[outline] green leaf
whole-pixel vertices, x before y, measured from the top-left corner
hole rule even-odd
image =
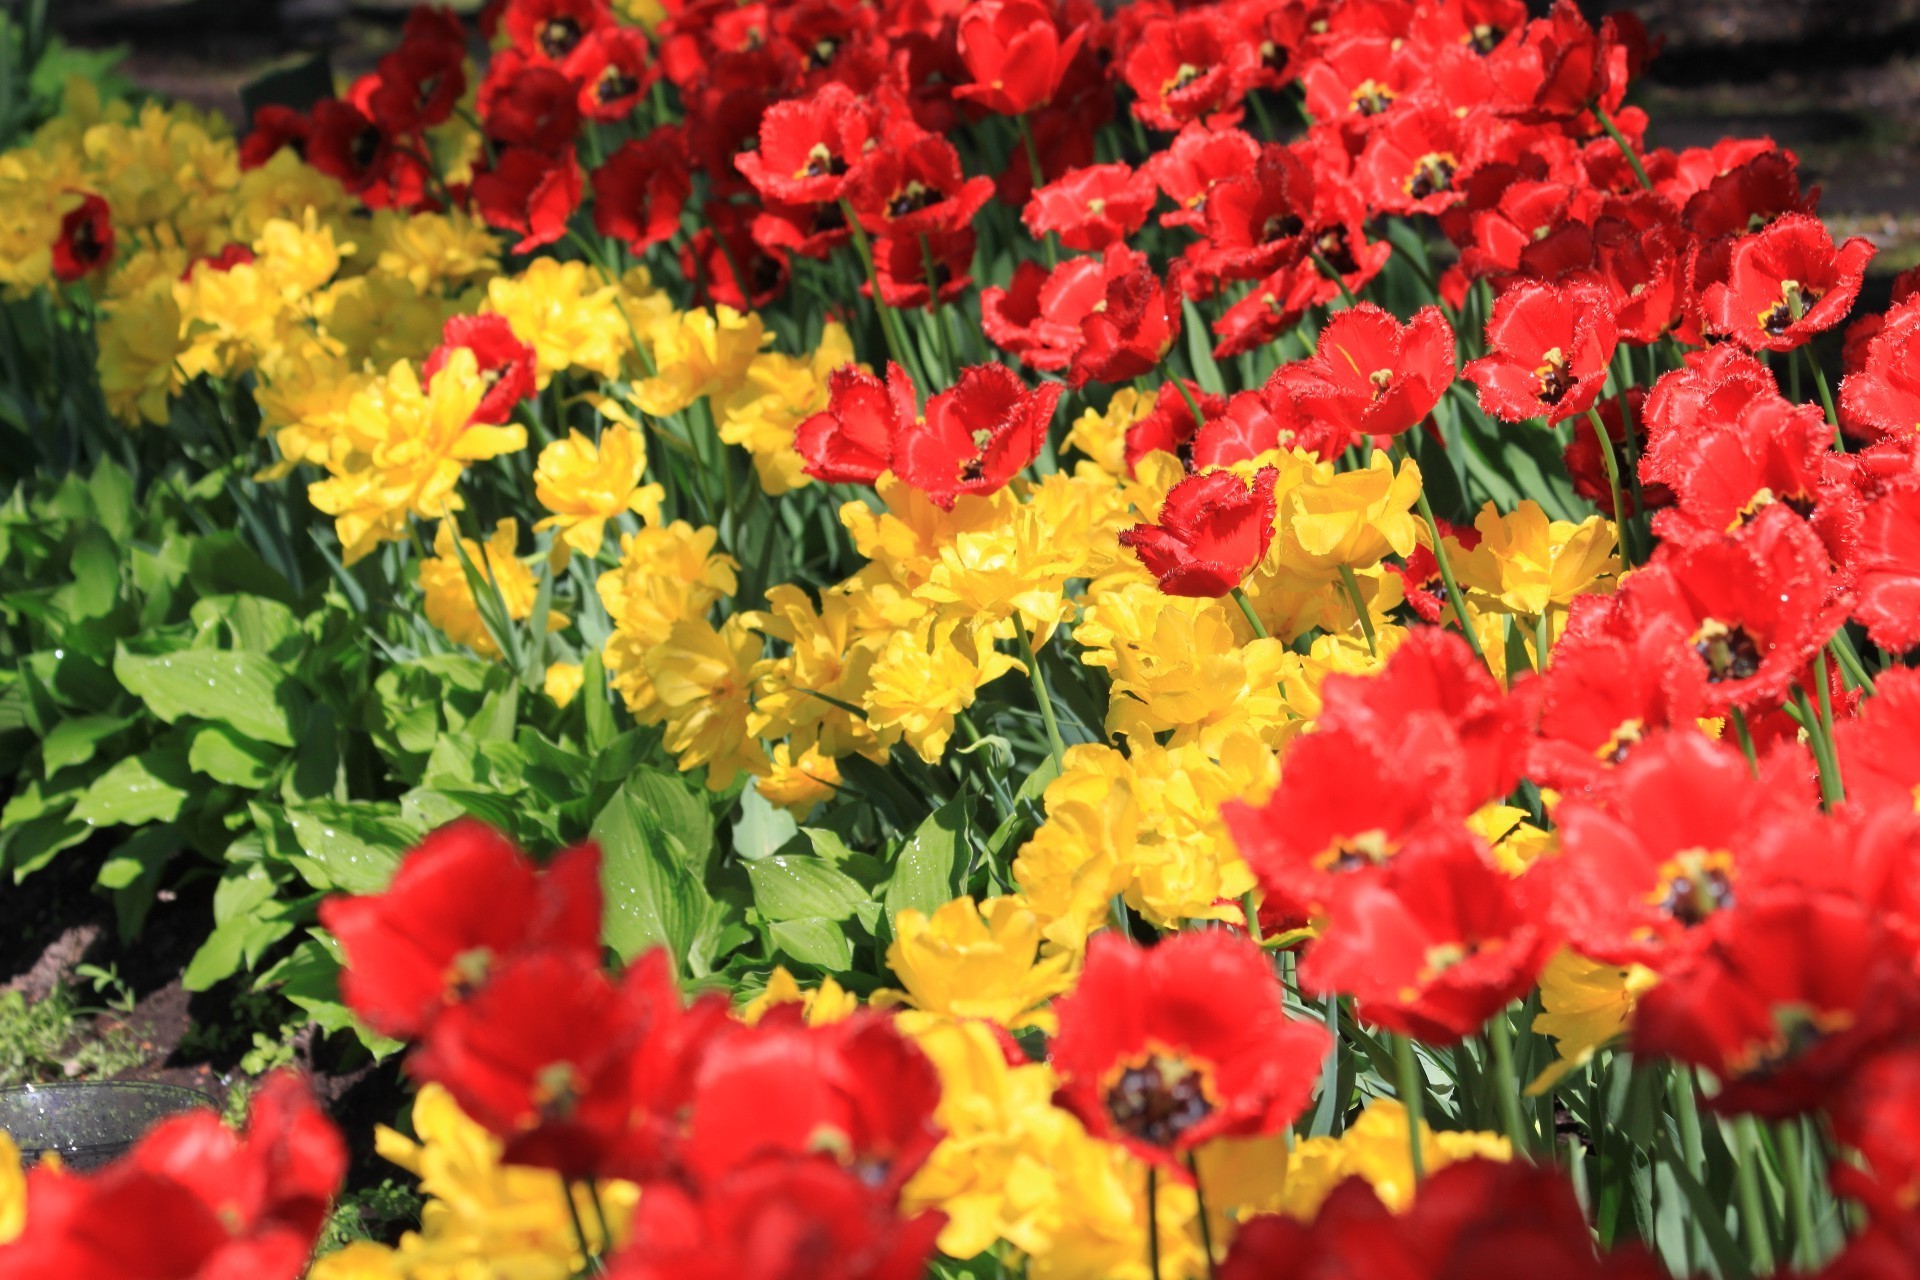
[[[64,593],[69,619],[75,622],[106,617],[120,601],[120,561],[118,549],[107,532],[98,526],[90,526],[81,531],[74,548],[70,564],[74,579],[72,587]]]
[[[153,713],[169,724],[184,716],[225,723],[247,736],[279,746],[295,745],[294,725],[303,721],[305,699],[280,667],[261,655],[238,651],[186,650],[155,657],[138,656],[121,647],[116,653],[112,669],[124,687],[142,699]]]
[[[586,744],[590,753],[597,753],[610,744],[617,735],[603,658],[599,649],[589,650],[582,664],[582,684],[580,692],[585,720]]]
[[[88,825],[74,821],[65,812],[40,816],[13,826],[0,836],[0,864],[10,869],[16,883],[48,864],[57,854],[86,840],[93,830]]]
[[[735,821],[732,832],[734,853],[738,858],[749,861],[770,856],[784,847],[798,831],[798,825],[785,810],[775,807],[762,796],[750,781],[741,793],[739,817]]]
[[[644,769],[634,774],[597,816],[590,835],[602,849],[602,879],[605,898],[604,937],[623,960],[630,960],[652,945],[665,944],[677,967],[686,969],[692,944],[704,925],[713,902],[696,869],[697,861],[683,839],[661,820],[662,803],[672,789],[684,790],[676,777]],[[688,796],[690,803],[706,816],[705,804]]]
[[[852,965],[852,945],[844,926],[830,919],[818,918],[802,918],[771,924],[769,931],[770,939],[776,949],[796,961],[833,972],[846,972]]]
[[[276,600],[250,595],[228,595],[197,600],[188,614],[197,631],[204,633],[223,627],[231,637],[234,648],[263,655],[283,664],[295,661],[307,642],[298,618],[290,608]]]
[[[295,599],[290,585],[257,554],[238,533],[227,529],[194,539],[188,550],[188,577],[198,595],[203,598],[237,593],[267,597],[289,603]]]
[[[156,896],[161,878],[169,862],[184,846],[176,829],[163,826],[150,826],[138,831],[108,857],[97,876],[97,883],[112,893],[119,936],[124,940],[137,941]]]
[[[286,810],[294,835],[307,859],[297,867],[315,889],[338,889],[359,895],[384,891],[403,855],[424,833],[423,829],[401,818],[392,806],[321,801]]]
[[[318,938],[307,938],[261,979],[277,983],[280,994],[305,1012],[325,1031],[352,1030],[376,1058],[389,1057],[404,1047],[402,1043],[377,1034],[361,1025],[340,998],[338,980],[342,965]]]
[[[187,760],[191,768],[219,782],[249,790],[257,790],[269,782],[284,755],[284,751],[245,736],[224,725],[203,723],[190,732]]]
[[[116,542],[125,542],[130,535],[135,512],[133,479],[126,470],[111,460],[105,460],[98,464],[87,482],[94,502],[96,517],[101,525]]]
[[[292,931],[293,923],[283,918],[276,897],[279,886],[271,871],[262,863],[256,862],[241,866],[230,866],[214,891],[215,928],[189,962],[181,983],[189,991],[204,991],[238,971],[244,965],[256,962],[265,949]]]
[[[118,824],[141,825],[151,822],[171,822],[177,819],[193,785],[184,752],[176,744],[152,749],[120,761],[96,779],[72,810],[72,820],[97,826]]]
[[[869,900],[869,894],[857,881],[819,857],[787,852],[747,863],[747,873],[753,889],[754,905],[763,917],[774,922],[814,917],[837,921],[852,919],[859,904]]]
[[[715,827],[712,813],[704,794],[687,782],[682,775],[643,766],[628,777],[622,787],[646,804],[660,830],[680,843],[697,870],[704,872],[715,847]]]
[[[901,851],[884,898],[889,931],[893,931],[899,911],[910,908],[930,913],[960,895],[966,845],[967,817],[959,797],[941,806],[920,825]]]
[[[51,778],[63,769],[86,763],[93,758],[100,743],[133,724],[132,718],[97,715],[89,715],[60,720],[42,741],[42,762],[45,776]]]
[[[1225,393],[1226,387],[1212,352],[1208,324],[1191,298],[1183,298],[1183,316],[1189,361],[1193,369],[1195,378],[1204,392],[1219,395]]]
[[[1044,818],[1043,799],[1045,790],[1059,775],[1059,766],[1050,754],[1028,777],[1015,795],[1012,810],[990,835],[985,850],[987,859],[997,862],[1008,847],[1031,825]]]

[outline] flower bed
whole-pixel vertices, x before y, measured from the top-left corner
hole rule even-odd
[[[291,1072],[264,1086],[242,1131],[204,1114],[169,1121],[107,1171],[0,1179],[0,1279],[61,1274],[283,1277],[1059,1277],[1904,1274],[1920,1251],[1920,1161],[1905,1121],[1920,1093],[1920,772],[1905,655],[1920,639],[1920,282],[1901,277],[1889,313],[1852,318],[1872,246],[1828,235],[1790,154],[1764,140],[1653,150],[1627,90],[1653,51],[1639,24],[1503,0],[955,5],[495,0],[474,21],[422,7],[374,71],[320,102],[260,105],[247,129],[68,79],[31,24],[14,42],[0,166],[1,416],[12,493],[0,515],[0,748],[18,769],[0,850],[15,878],[91,856],[125,937],[180,888],[217,883],[185,986],[284,999],[347,1061],[405,1065],[412,1117],[372,1142],[426,1197],[416,1230],[312,1255],[349,1170],[348,1141]]]

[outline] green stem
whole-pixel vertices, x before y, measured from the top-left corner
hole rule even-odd
[[[1605,108],[1596,101],[1591,108],[1605,131],[1614,142],[1628,162],[1643,189],[1651,190],[1653,185],[1640,159]]]
[[[1698,1185],[1707,1186],[1706,1163],[1700,1118],[1693,1074],[1688,1068],[1677,1068],[1670,1079],[1670,1093],[1680,1134],[1682,1151],[1691,1177]],[[1696,1253],[1705,1247],[1704,1235],[1696,1224],[1690,1224],[1689,1238]]]
[[[1377,658],[1378,654],[1375,631],[1369,610],[1361,594],[1355,573],[1351,566],[1342,563],[1340,573],[1349,599],[1356,612],[1370,655]]]
[[[1047,183],[1038,149],[1025,114],[1015,116],[1016,124],[1029,165],[1032,185],[1036,192]],[[1058,265],[1058,254],[1053,235],[1050,231],[1042,237],[1043,252],[1050,270]]]
[[[1748,764],[1750,773],[1758,777],[1757,757],[1750,731],[1743,710],[1738,707],[1731,707],[1729,711],[1729,718],[1734,728],[1736,737]]]
[[[885,302],[879,284],[872,246],[849,201],[842,200],[843,214],[865,273],[873,302],[880,320],[883,336],[893,360],[910,373],[914,371],[914,367],[906,357],[904,340],[896,331],[897,318],[891,306]]]
[[[1853,644],[1849,635],[1842,629],[1829,641],[1827,647],[1855,688],[1863,689],[1870,695],[1875,692],[1875,684]]]
[[[1149,1263],[1152,1280],[1161,1280],[1159,1229],[1156,1208],[1158,1176],[1156,1164],[1148,1163],[1146,1173],[1146,1207]]]
[[[1618,462],[1609,433],[1596,408],[1588,408],[1588,417],[1597,436],[1602,463],[1607,475],[1613,507],[1618,544],[1622,560],[1626,567],[1631,568],[1634,562],[1627,535],[1630,513],[1625,503]]]
[[[1424,482],[1416,496],[1417,507],[1430,533],[1433,553],[1452,608],[1463,636],[1472,652],[1484,665],[1488,663],[1477,635],[1467,615],[1463,594],[1460,590],[1440,531],[1424,488]],[[1391,456],[1397,465],[1405,454],[1397,438],[1392,445]]]
[[[1813,354],[1810,346],[1803,344],[1798,353],[1806,362],[1812,373],[1827,420],[1835,428],[1835,449],[1842,454],[1847,451],[1843,434],[1839,428],[1836,408],[1828,381],[1822,367]]]
[[[1421,1138],[1424,1114],[1424,1090],[1414,1052],[1412,1038],[1396,1034],[1393,1038],[1398,1080],[1397,1088],[1407,1115],[1409,1135],[1409,1151],[1414,1180],[1418,1183],[1425,1175]]]
[[[1051,699],[1023,618],[1015,611],[1013,618],[1020,654],[1027,668],[1029,679],[1040,708],[1051,753],[1057,769],[1063,774],[1066,767],[1064,761],[1065,745],[1061,735]]]
[[[584,1273],[591,1275],[603,1274],[605,1268],[599,1254],[593,1249],[573,1194],[572,1183],[562,1175],[561,1180],[562,1194],[584,1263]]]
[[[1215,1253],[1207,1205],[1196,1154],[1190,1150],[1187,1156],[1188,1168],[1194,1183],[1201,1240],[1206,1257],[1206,1273],[1210,1278],[1216,1275]]]
[[[1820,1248],[1804,1161],[1801,1120],[1793,1118],[1781,1123],[1776,1130],[1788,1206],[1794,1230],[1793,1259],[1797,1266],[1808,1271],[1816,1269],[1819,1263]]]
[[[1174,375],[1171,380],[1185,401],[1193,417],[1196,432],[1207,423],[1206,416],[1185,380]]]
[[[588,1178],[586,1182],[590,1203],[594,1211],[600,1231],[603,1251],[611,1251],[613,1247],[613,1237],[608,1217],[598,1187],[596,1179]]]
[[[1844,802],[1845,794],[1833,741],[1830,700],[1825,669],[1825,650],[1816,653],[1816,676],[1820,685],[1820,713],[1816,713],[1805,690],[1795,685],[1793,696],[1814,753],[1824,807],[1830,810]]]
[[[1746,1238],[1749,1254],[1756,1276],[1771,1273],[1775,1267],[1775,1259],[1759,1181],[1760,1146],[1756,1122],[1750,1119],[1733,1121],[1734,1131],[1739,1140],[1735,1167],[1742,1233]]]
[[[940,298],[936,265],[929,238],[923,233],[919,238],[922,247],[924,267],[929,289],[929,312],[934,325],[944,368],[945,382],[952,383],[955,367],[952,343],[945,304]]]
[[[1494,1085],[1503,1126],[1516,1154],[1525,1154],[1531,1147],[1521,1118],[1519,1085],[1514,1070],[1511,1031],[1506,1012],[1501,1010],[1490,1019],[1489,1026],[1491,1057],[1495,1081]]]
[[[1349,308],[1357,305],[1358,300],[1345,281],[1343,276],[1318,251],[1310,251],[1310,256],[1322,273],[1338,285],[1342,297]]]
[[[1237,604],[1257,637],[1261,639],[1269,639],[1269,635],[1242,588],[1235,586],[1231,592],[1231,597]]]

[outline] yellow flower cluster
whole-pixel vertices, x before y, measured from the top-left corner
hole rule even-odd
[[[574,1225],[576,1213],[596,1251],[606,1246],[599,1233],[600,1218],[583,1183],[569,1189],[549,1170],[502,1164],[500,1141],[462,1113],[445,1089],[430,1083],[419,1090],[411,1112],[415,1140],[382,1126],[376,1133],[376,1151],[385,1159],[416,1176],[426,1201],[419,1231],[407,1233],[394,1248],[362,1241],[320,1259],[311,1272],[312,1280],[445,1280],[482,1275],[507,1280],[566,1280],[585,1267]],[[640,1191],[634,1184],[610,1180],[597,1183],[597,1192],[614,1247],[623,1242]],[[577,1201],[570,1211],[566,1195]]]

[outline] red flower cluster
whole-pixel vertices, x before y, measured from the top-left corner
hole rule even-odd
[[[1395,1280],[1465,1280],[1469,1277],[1551,1276],[1577,1280],[1655,1280],[1666,1272],[1636,1247],[1594,1256],[1586,1216],[1565,1179],[1554,1169],[1475,1159],[1447,1166],[1422,1182],[1417,1199],[1405,1214],[1392,1213],[1363,1179],[1353,1178],[1334,1189],[1310,1223],[1279,1216],[1258,1216],[1243,1225],[1218,1273],[1220,1280],[1332,1280],[1336,1277],[1361,1276]]]
[[[1323,1028],[1290,1018],[1266,960],[1252,943],[1221,932],[1178,934],[1145,951],[1105,934],[1093,940],[1079,984],[1058,1006],[1060,1029],[1050,1056],[1063,1081],[1057,1100],[1081,1119],[1091,1134],[1113,1141],[1180,1178],[1189,1176],[1183,1158],[1216,1138],[1282,1133],[1304,1107],[1331,1039]]]
[[[924,418],[916,413],[916,388],[898,365],[889,365],[886,382],[850,365],[831,374],[829,406],[796,428],[796,448],[807,459],[807,473],[828,482],[871,484],[888,471],[948,510],[961,494],[994,493],[1033,462],[1039,453],[1063,388],[1055,382],[1030,390],[1007,366],[992,364],[963,369],[955,385],[929,398]]]
[[[917,1275],[941,1225],[941,1215],[899,1216],[899,1191],[934,1148],[939,1082],[929,1061],[882,1016],[864,1014],[818,1029],[777,1008],[755,1028],[740,1025],[717,994],[683,1005],[665,951],[650,951],[616,979],[600,967],[599,852],[590,844],[561,852],[541,870],[490,828],[464,820],[436,831],[406,858],[386,894],[324,902],[321,916],[346,953],[341,992],[358,1016],[384,1032],[420,1042],[407,1065],[417,1079],[443,1084],[466,1113],[504,1140],[506,1160],[554,1169],[566,1178],[626,1177],[645,1186],[633,1242],[619,1263],[619,1275],[786,1275],[806,1260],[831,1257],[851,1275],[879,1279]]]
[[[286,1072],[270,1078],[253,1099],[246,1133],[237,1133],[209,1110],[167,1120],[147,1134],[134,1151],[93,1176],[78,1177],[42,1164],[27,1177],[31,1210],[24,1233],[0,1251],[0,1279],[25,1280],[70,1276],[117,1280],[162,1276],[291,1280],[304,1274],[347,1167],[347,1148],[300,1078]]]

